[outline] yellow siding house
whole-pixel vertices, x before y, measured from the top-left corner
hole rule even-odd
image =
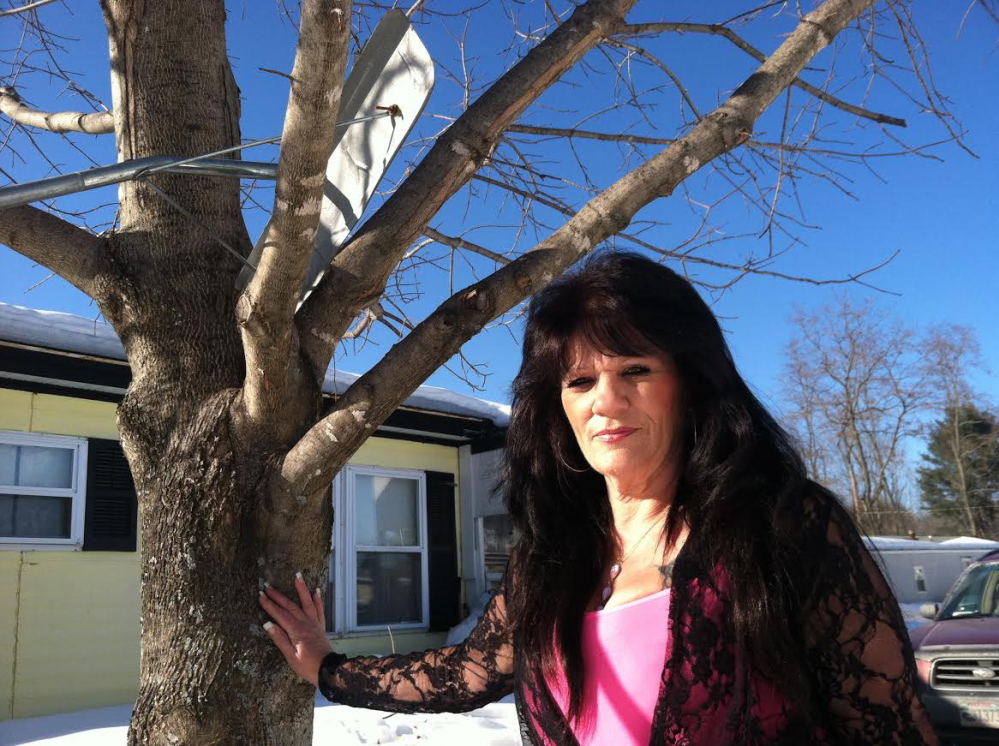
[[[133,702],[138,688],[139,644],[139,560],[134,492],[118,442],[114,411],[131,378],[121,346],[109,326],[73,316],[0,304],[0,721]],[[327,602],[330,630],[338,650],[347,654],[402,652],[443,644],[445,633],[495,578],[494,526],[502,513],[489,496],[494,464],[509,412],[506,407],[434,387],[421,387],[362,447],[331,489],[336,512]],[[324,388],[331,400],[357,377],[331,371]]]

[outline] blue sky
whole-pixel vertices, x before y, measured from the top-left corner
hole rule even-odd
[[[999,29],[975,11],[957,38],[964,3],[916,3],[917,19],[929,45],[935,80],[968,132],[966,142],[979,159],[950,144],[931,151],[942,161],[915,157],[877,160],[877,174],[859,165],[846,170],[853,198],[819,183],[801,185],[803,212],[811,228],[798,231],[801,242],[772,268],[781,272],[817,278],[842,277],[874,266],[898,251],[900,256],[868,280],[888,293],[851,285],[844,291],[857,298],[873,296],[910,324],[961,323],[976,329],[988,364],[999,370],[999,326],[995,323],[999,277],[999,104],[996,99],[999,76]],[[793,307],[817,308],[845,290],[749,276],[724,294],[710,297],[728,332],[738,365],[752,385],[773,407],[780,408],[779,376]],[[228,40],[243,97],[243,136],[253,138],[277,135],[287,96],[287,80],[258,69],[290,70],[295,46],[291,26],[277,17],[272,3],[233,5]],[[754,62],[720,40],[672,36],[656,47],[686,83],[701,110],[710,109],[752,70]],[[57,277],[33,289],[49,272],[0,246],[0,301],[91,316],[97,313],[90,300]],[[91,7],[74,8],[74,16],[52,4],[50,23],[81,40],[71,59],[89,86],[110,106],[106,43],[100,14]],[[517,53],[503,24],[505,3],[495,2],[473,18],[468,28],[469,67],[484,85]],[[489,370],[482,397],[506,402],[519,355],[516,323],[475,340],[466,347],[469,358]],[[418,27],[441,66],[428,114],[455,114],[458,89],[446,73],[462,69],[454,50],[465,21],[459,17]],[[551,90],[524,120],[540,123],[554,117],[563,127],[573,116],[550,113],[573,108],[582,115],[606,105],[606,81],[575,70],[566,83]],[[511,206],[479,185],[475,202],[462,193],[443,211],[437,225],[453,234],[477,226],[510,223]],[[728,260],[766,251],[765,239],[756,237],[761,220],[752,208],[734,201],[717,210],[720,230],[749,236],[718,247],[718,255]],[[938,140],[942,132],[931,115],[920,112],[887,86],[877,84],[870,92],[871,107],[906,117],[911,125],[902,135],[913,145]],[[677,132],[675,92],[665,94],[646,123],[627,113],[609,113],[587,125],[605,131],[628,128],[635,133],[669,137]],[[677,245],[700,216],[680,195],[651,204],[640,216],[669,221],[646,234],[662,246]],[[605,186],[623,173],[624,161],[615,145],[581,143],[578,150],[596,182]],[[48,81],[38,74],[17,80],[21,94],[41,108],[81,107],[79,100],[46,88]],[[528,248],[544,234],[514,236],[508,228],[484,227],[470,233],[468,238],[498,251]],[[747,6],[727,0],[701,12],[702,3],[671,3],[670,20],[720,21]],[[828,137],[856,139],[866,147],[894,148],[875,127],[859,125],[853,117],[838,116]],[[50,171],[22,140],[18,145],[23,163],[9,153],[0,154],[0,165],[19,180],[39,179]],[[414,275],[427,295],[410,308],[415,319],[441,301],[448,287],[442,274],[420,271]],[[337,364],[348,370],[363,371],[392,343],[391,334],[382,329],[359,355],[340,355]],[[786,19],[747,28],[745,33],[759,48],[772,51],[792,22]],[[88,163],[53,138],[50,153],[65,171],[85,168]],[[113,142],[74,137],[100,164],[114,161]],[[59,201],[65,207],[93,206],[113,199],[114,192],[106,190]],[[780,126],[779,107],[761,120],[757,137],[777,140]],[[716,177],[700,176],[689,185],[694,195],[710,195],[724,188]],[[839,95],[854,102],[864,99],[864,80],[847,81]],[[640,2],[631,20],[655,20],[659,2]],[[438,372],[430,382],[466,392],[467,386],[446,372]],[[975,384],[999,400],[998,379],[977,373]],[[809,79],[820,83],[828,52],[809,69]],[[266,215],[257,210],[246,216],[254,237]],[[419,127],[424,135],[440,129],[443,121],[426,117]],[[566,148],[552,144],[549,158],[567,160]],[[471,268],[458,269],[457,285],[472,280]],[[247,157],[273,159],[275,150],[263,148]],[[528,26],[531,8],[514,5]],[[694,268],[702,280],[716,278],[709,270]],[[446,9],[459,3],[442,0],[432,5]],[[581,193],[567,192],[566,198],[578,205]],[[652,86],[658,82],[642,72],[638,78]],[[859,60],[847,59],[843,64],[859,69]],[[572,165],[564,172],[582,176]]]

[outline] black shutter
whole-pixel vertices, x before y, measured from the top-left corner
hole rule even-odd
[[[455,479],[453,474],[427,471],[426,477],[427,512],[428,520],[428,560],[430,609],[429,618],[429,630],[434,631],[445,631],[459,622],[460,579],[458,575],[455,496]]]
[[[101,439],[88,439],[87,478],[83,551],[136,551],[137,501],[133,480],[125,457],[118,441]]]

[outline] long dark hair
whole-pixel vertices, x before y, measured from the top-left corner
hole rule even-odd
[[[684,553],[691,551],[725,568],[729,586],[731,622],[736,638],[745,645],[751,659],[794,702],[806,697],[804,672],[793,649],[794,594],[782,559],[792,531],[781,518],[784,506],[800,499],[807,481],[804,464],[785,433],[755,397],[737,371],[717,319],[692,286],[678,274],[640,255],[621,252],[598,253],[536,294],[530,303],[524,337],[522,365],[514,382],[503,487],[506,506],[521,537],[512,557],[507,614],[518,637],[517,660],[542,696],[551,696],[540,683],[562,665],[570,694],[569,720],[581,716],[583,677],[581,630],[584,611],[604,574],[613,539],[613,521],[603,476],[588,468],[562,409],[560,391],[569,361],[569,344],[575,337],[606,355],[642,356],[662,352],[672,358],[680,374],[684,415],[680,478],[665,529],[667,543],[676,540],[685,522],[691,528]]]

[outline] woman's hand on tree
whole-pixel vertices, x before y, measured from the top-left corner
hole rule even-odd
[[[295,578],[294,583],[301,605],[297,604],[268,584],[259,596],[260,604],[275,623],[268,622],[263,625],[266,632],[284,656],[291,668],[303,679],[317,687],[319,669],[323,659],[333,650],[325,631],[325,614],[319,589],[311,594],[300,572]]]

